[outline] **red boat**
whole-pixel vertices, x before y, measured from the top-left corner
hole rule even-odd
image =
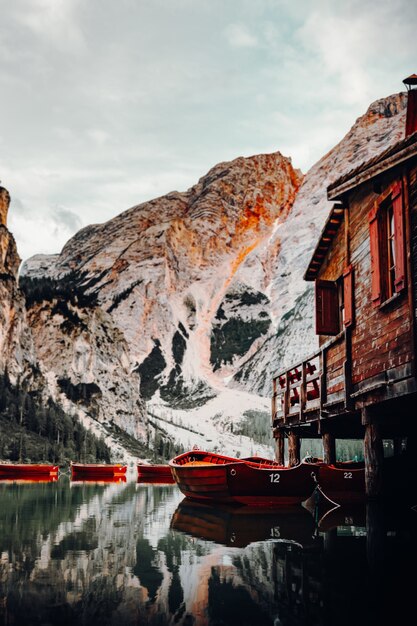
[[[94,480],[95,479],[99,480],[107,478],[116,478],[125,477],[127,469],[127,465],[117,464],[83,464],[71,462],[70,466],[71,470],[71,478],[74,480],[90,479]]]
[[[171,467],[166,464],[153,464],[138,463],[137,466],[138,477],[138,481],[143,482],[167,483],[171,484],[175,482],[171,471]]]
[[[39,464],[16,464],[0,463],[0,480],[5,479],[28,479],[41,478],[48,479],[53,477],[58,478],[59,467],[55,465]]]
[[[308,498],[315,488],[319,465],[303,462],[293,468],[285,467],[266,459],[239,459],[199,450],[192,450],[176,457],[169,462],[175,480],[186,497],[196,500],[205,501],[228,502],[257,506],[266,506],[298,504]]]
[[[319,468],[318,477],[318,482],[323,493],[332,501],[338,504],[349,502],[359,502],[365,500],[365,470],[363,462],[340,462],[333,464],[321,464]]]

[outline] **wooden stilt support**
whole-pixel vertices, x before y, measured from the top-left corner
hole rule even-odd
[[[383,464],[383,444],[380,432],[379,425],[376,420],[372,419],[368,409],[362,409],[366,413],[362,415],[362,421],[365,425],[364,451],[365,463],[365,478],[366,494],[368,498],[373,499],[378,498],[382,493],[382,486],[383,482],[382,478]]]
[[[290,430],[288,437],[288,448],[289,466],[291,467],[296,465],[300,463],[300,438],[298,434],[294,430]]]
[[[324,453],[324,462],[328,464],[333,464],[336,460],[336,441],[334,435],[329,433],[324,433],[322,436],[323,449]]]
[[[275,458],[278,463],[282,465],[284,465],[285,461],[284,460],[284,431],[282,430],[277,430],[274,435],[275,437]]]
[[[402,438],[400,437],[394,437],[393,440],[393,452],[394,456],[397,456],[401,454],[402,450]]]

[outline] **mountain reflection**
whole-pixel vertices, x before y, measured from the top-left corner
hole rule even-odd
[[[0,483],[0,625],[107,625],[252,626],[316,626],[385,623],[385,616],[407,609],[413,596],[405,568],[415,560],[417,513],[409,509],[401,513],[372,506],[308,512],[304,507],[275,510],[264,510],[195,503],[184,499],[175,485],[154,485],[131,482],[108,484],[84,483],[74,484],[62,476],[58,482],[49,484]],[[390,585],[396,594],[396,603],[392,602],[392,594],[380,595]],[[401,579],[391,573],[401,571]]]

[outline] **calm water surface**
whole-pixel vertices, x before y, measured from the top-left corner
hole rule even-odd
[[[96,625],[263,626],[409,624],[407,609],[414,612],[417,589],[417,512],[410,508],[382,509],[378,507],[309,511],[302,507],[277,511],[259,511],[243,508],[202,506],[186,501],[175,485],[152,485],[133,482],[106,484],[73,483],[61,476],[57,483],[39,484],[0,483],[0,625]]]

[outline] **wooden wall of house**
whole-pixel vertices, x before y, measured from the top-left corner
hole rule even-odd
[[[413,276],[412,280],[413,286],[413,300],[415,321],[417,321],[417,166],[412,168],[409,174],[409,193],[410,215],[410,231],[411,259],[412,272]]]
[[[352,380],[354,384],[373,377],[382,372],[403,366],[412,361],[411,344],[411,325],[408,296],[406,292],[401,293],[399,297],[384,306],[374,307],[371,300],[371,264],[368,215],[378,197],[369,184],[364,186],[353,195],[350,201],[351,213],[350,229],[351,233],[351,259],[355,273],[355,301],[356,323],[352,333]],[[384,177],[385,178],[380,190],[383,194],[391,184],[401,176],[401,170]]]
[[[355,321],[351,330],[352,342],[352,382],[355,388],[362,383],[388,370],[396,379],[398,374],[409,376],[412,353],[410,307],[407,292],[402,293],[390,302],[378,307],[374,307],[371,298],[371,266],[369,224],[369,214],[379,194],[384,192],[393,182],[401,177],[401,169],[385,175],[377,194],[371,181],[351,192],[349,200],[349,233],[350,261],[354,269],[354,301]],[[341,276],[346,263],[345,224],[342,223],[320,271],[319,278],[326,280],[336,280]],[[339,393],[343,385],[343,362],[345,358],[345,342],[339,340],[327,352],[327,381],[329,392],[332,387]],[[417,269],[417,194],[416,173],[414,168],[412,191],[412,199],[414,210],[413,234],[414,256],[415,265]],[[329,342],[330,336],[320,336],[320,345]]]

